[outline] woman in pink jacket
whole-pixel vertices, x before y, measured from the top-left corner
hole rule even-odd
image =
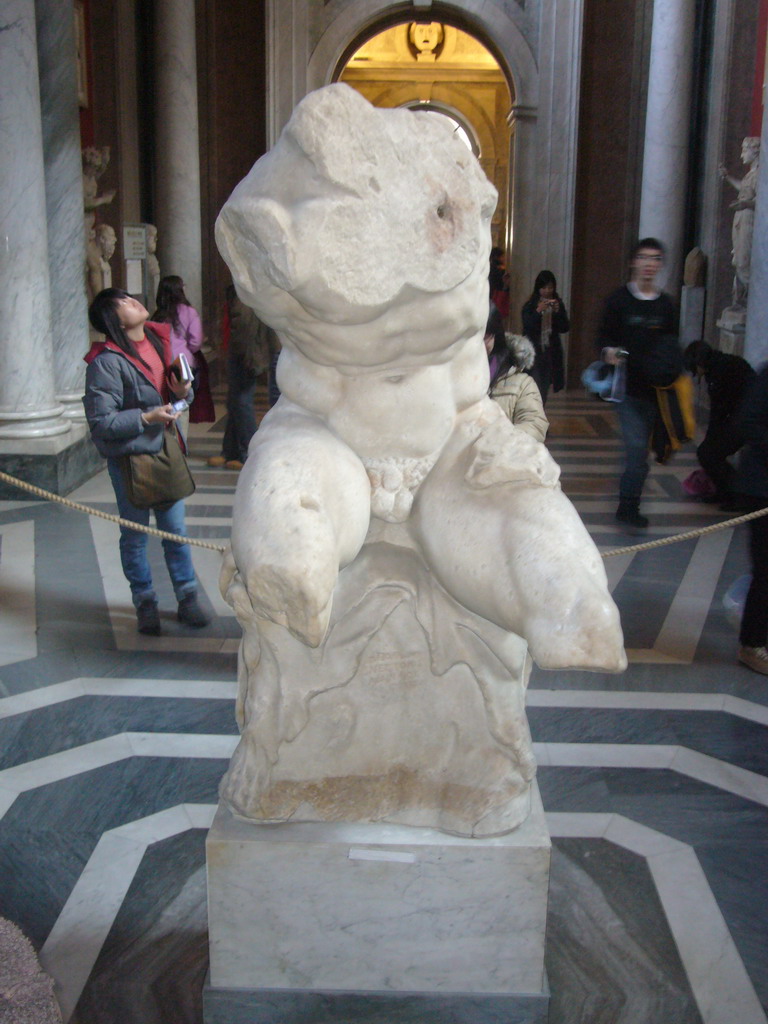
[[[174,359],[182,353],[186,356],[193,370],[197,364],[196,354],[202,346],[203,334],[200,316],[185,296],[183,279],[175,274],[161,278],[158,288],[156,299],[156,309],[151,318],[155,322],[168,323],[171,328],[171,339],[172,355]]]

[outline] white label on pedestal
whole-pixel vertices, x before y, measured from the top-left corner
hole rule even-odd
[[[348,855],[348,859],[352,859],[409,863],[415,863],[417,858],[415,854],[411,853],[391,851],[360,848],[350,848]]]

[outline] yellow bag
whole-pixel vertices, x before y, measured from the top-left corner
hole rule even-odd
[[[694,439],[695,435],[694,391],[692,378],[687,374],[682,374],[668,387],[655,387],[658,411],[651,439],[651,447],[659,463],[666,463],[673,453],[681,448],[683,444]]]

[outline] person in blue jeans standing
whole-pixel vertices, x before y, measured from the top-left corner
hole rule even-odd
[[[136,508],[128,499],[121,470],[121,459],[123,455],[158,452],[162,448],[163,431],[180,416],[171,405],[171,398],[189,398],[191,386],[168,372],[172,361],[169,325],[148,322],[148,312],[140,302],[118,289],[105,289],[96,296],[88,311],[91,324],[105,339],[94,344],[85,358],[88,364],[83,402],[93,442],[106,461],[121,518],[148,526],[151,511]],[[147,534],[121,526],[119,546],[123,572],[129,582],[140,634],[158,635],[162,630],[147,552]],[[193,628],[203,628],[209,621],[198,604],[196,579],[189,544],[162,540],[165,559],[178,604],[178,621]],[[177,501],[169,506],[154,509],[158,529],[186,536],[184,501]]]
[[[645,529],[649,521],[639,510],[643,487],[649,470],[649,444],[657,412],[657,400],[652,382],[655,361],[660,353],[668,351],[670,337],[676,333],[677,321],[675,308],[671,298],[657,287],[656,280],[664,262],[665,252],[663,244],[655,238],[644,238],[635,245],[630,260],[630,280],[610,295],[605,303],[597,344],[605,362],[616,365],[626,352],[626,396],[617,406],[625,456],[624,470],[621,477],[616,521],[633,528]]]

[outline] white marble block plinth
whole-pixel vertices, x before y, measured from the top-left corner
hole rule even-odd
[[[500,837],[476,839],[447,835],[434,830],[382,824],[343,824],[321,823],[256,825],[239,821],[221,804],[207,840],[208,900],[211,986],[256,990],[502,994],[541,994],[544,990],[544,945],[550,858],[550,840],[538,791],[534,783],[531,815],[516,831]]]

